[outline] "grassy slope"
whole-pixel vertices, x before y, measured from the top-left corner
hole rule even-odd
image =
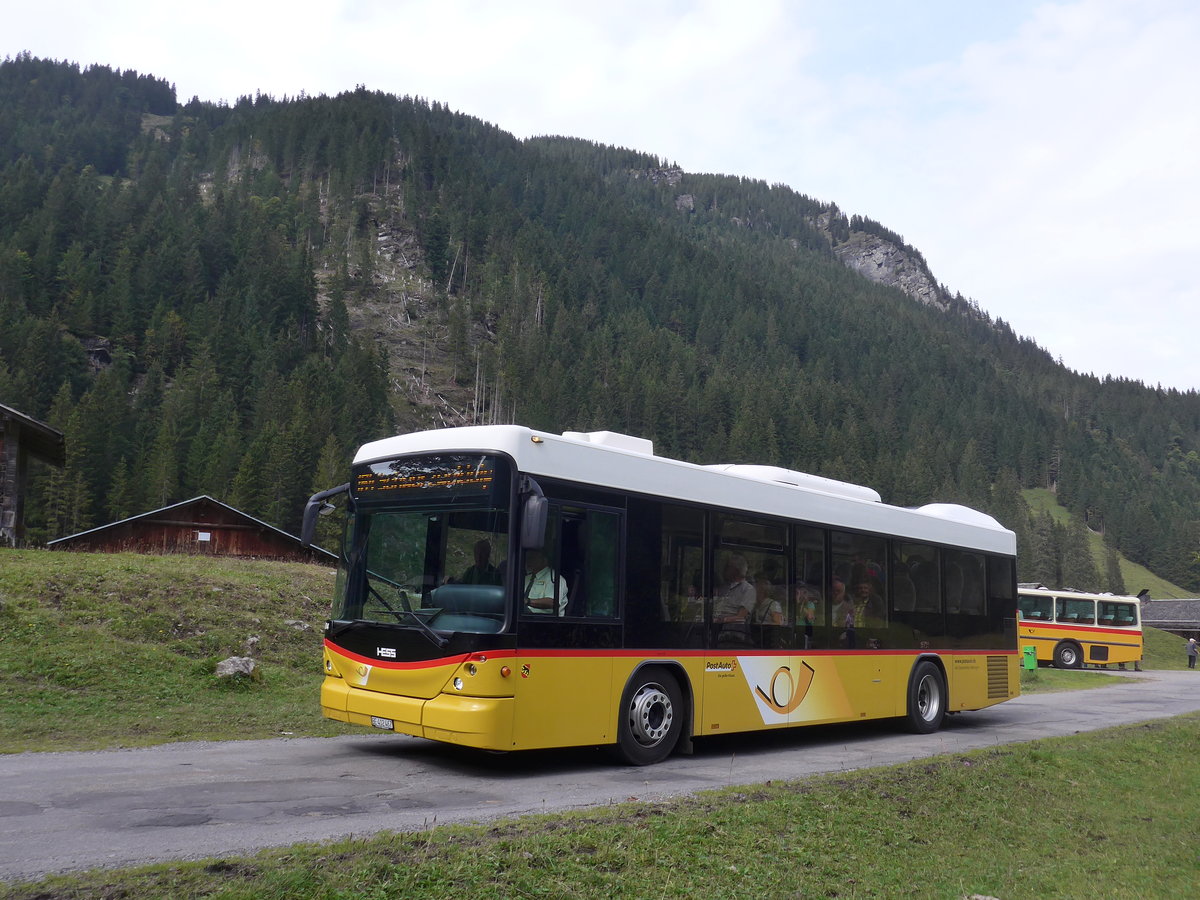
[[[145,745],[181,740],[263,738],[282,734],[329,735],[346,729],[321,717],[316,699],[320,681],[320,634],[333,584],[332,569],[312,565],[204,557],[72,553],[41,551],[0,551],[0,751],[83,749]],[[212,675],[217,660],[248,653],[257,659],[261,680],[229,683]]]
[[[1148,588],[1153,599],[1174,599],[1191,598],[1194,594],[1158,576],[1139,564],[1132,562],[1118,553],[1122,577],[1128,592],[1135,595],[1144,588]],[[1071,513],[1058,504],[1055,494],[1047,489],[1030,489],[1022,492],[1024,499],[1036,513],[1048,510],[1057,523],[1064,524],[1071,518]],[[1101,535],[1089,531],[1089,539],[1097,568],[1102,576],[1106,569],[1105,551]]]

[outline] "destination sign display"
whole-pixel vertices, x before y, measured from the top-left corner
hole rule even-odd
[[[369,464],[355,468],[353,487],[355,495],[360,497],[403,496],[426,492],[478,495],[492,491],[497,473],[497,461],[495,457],[483,455],[450,455],[434,457],[410,458]]]

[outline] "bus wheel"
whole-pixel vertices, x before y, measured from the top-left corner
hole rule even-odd
[[[669,673],[660,669],[647,669],[638,673],[628,684],[623,695],[618,726],[618,756],[626,762],[635,765],[648,765],[662,761],[674,750],[683,725],[681,694],[676,679]]]
[[[1056,646],[1054,654],[1054,665],[1058,668],[1068,669],[1081,668],[1083,657],[1080,647],[1072,642],[1062,642]]]
[[[912,673],[909,684],[906,723],[909,731],[920,734],[931,733],[939,729],[945,716],[947,696],[946,686],[940,670],[935,664],[926,659],[917,663]]]

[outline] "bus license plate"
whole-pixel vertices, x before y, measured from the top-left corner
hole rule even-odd
[[[378,729],[387,730],[394,730],[394,722],[390,719],[372,716],[371,721],[372,726]]]

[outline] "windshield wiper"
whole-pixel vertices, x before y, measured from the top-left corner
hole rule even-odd
[[[415,611],[407,610],[407,615],[416,623],[423,634],[440,649],[445,647],[449,643],[449,639],[434,631]]]
[[[449,643],[449,639],[444,637],[433,630],[412,608],[408,592],[404,588],[388,579],[373,572],[368,572],[367,588],[391,614],[395,616],[398,622],[402,622],[406,616],[412,619],[424,635],[441,650]],[[371,583],[371,578],[376,578],[394,587],[398,590],[405,608],[401,610],[395,609]]]

